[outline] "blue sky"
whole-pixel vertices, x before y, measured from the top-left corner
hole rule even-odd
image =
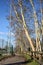
[[[7,14],[8,10],[7,4],[7,0],[0,0],[0,32],[7,32],[8,30],[7,31],[8,21],[6,19]],[[0,38],[8,39],[6,37],[8,36],[4,35],[1,35],[0,33]],[[1,48],[1,44],[0,42],[0,46]]]
[[[0,31],[5,32],[6,32],[6,27],[8,23],[6,19],[7,14],[7,10],[8,8],[6,4],[6,0],[0,0]]]
[[[9,2],[7,5],[7,0],[0,0],[0,31],[3,32],[7,32],[7,29],[6,28],[8,24],[8,22],[6,18],[6,17],[8,14],[8,6]]]
[[[9,9],[10,5],[10,0],[0,0],[0,32],[2,32],[7,33],[8,31],[7,27],[9,24],[7,19],[6,18],[10,13],[9,14],[10,10],[10,7]],[[7,40],[7,35],[1,35],[0,33],[0,38],[2,38],[6,40]],[[0,48],[2,44],[3,43],[0,43]]]
[[[5,18],[10,14],[10,1],[12,0],[0,0],[0,32],[4,32],[4,33],[8,32],[7,26],[9,25],[8,22],[9,21]],[[40,8],[40,2],[38,5],[38,1],[40,0],[36,1],[38,0],[33,0],[35,5],[35,8],[37,13],[38,14],[37,10],[41,9]],[[1,35],[0,33],[0,38],[5,38],[3,39],[7,40],[7,36],[5,35]],[[30,6],[29,2],[28,4],[25,4],[29,6]],[[39,14],[40,15],[39,13],[38,18],[39,17],[38,19],[40,19]],[[28,14],[27,12],[26,14]],[[1,43],[0,45],[1,47]],[[16,1],[17,0],[15,0],[15,1]],[[37,4],[37,5],[36,6],[36,4]],[[30,24],[29,23],[29,25],[30,25]]]

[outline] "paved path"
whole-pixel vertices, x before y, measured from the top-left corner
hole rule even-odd
[[[22,57],[15,56],[7,59],[3,59],[5,60],[0,61],[0,65],[3,65],[11,63],[12,64],[13,63],[24,62],[26,60]]]

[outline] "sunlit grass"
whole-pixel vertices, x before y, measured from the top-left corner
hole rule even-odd
[[[26,60],[31,59],[31,57],[29,55],[25,54],[24,53],[24,58],[25,56]]]
[[[25,59],[30,61],[25,65],[38,65],[40,64],[33,59],[30,58],[32,57],[28,56],[30,55],[24,54],[24,57],[27,58]]]
[[[32,62],[25,64],[28,65],[39,65],[41,64],[37,63],[34,59]]]

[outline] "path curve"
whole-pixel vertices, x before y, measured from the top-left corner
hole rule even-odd
[[[18,56],[13,56],[15,57],[8,58],[1,61],[0,60],[0,65],[3,65],[11,63],[23,62],[25,61],[25,58]]]

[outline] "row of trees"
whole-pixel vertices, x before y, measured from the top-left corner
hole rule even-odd
[[[37,0],[36,1],[35,0],[33,1],[33,0],[13,0],[11,1],[11,5],[10,6],[11,6],[11,9],[10,9],[10,16],[8,17],[8,20],[10,18],[10,25],[11,25],[11,29],[14,34],[14,37],[16,41],[15,43],[21,47],[21,51],[23,51],[24,48],[26,49],[26,48],[28,48],[29,44],[30,44],[30,46],[32,48],[32,51],[35,51],[36,50],[36,51],[41,51],[41,44],[40,44],[41,35],[42,35],[42,39],[43,39],[43,16],[42,15],[43,15],[43,10],[42,7],[43,5],[42,4],[43,1],[42,0],[39,0],[37,1]],[[34,43],[36,43],[36,49],[35,50]],[[33,41],[34,38],[34,41]],[[40,6],[40,7],[39,6]],[[39,8],[39,9],[38,9]],[[41,26],[42,26],[42,27]],[[36,41],[36,42],[35,41]]]

